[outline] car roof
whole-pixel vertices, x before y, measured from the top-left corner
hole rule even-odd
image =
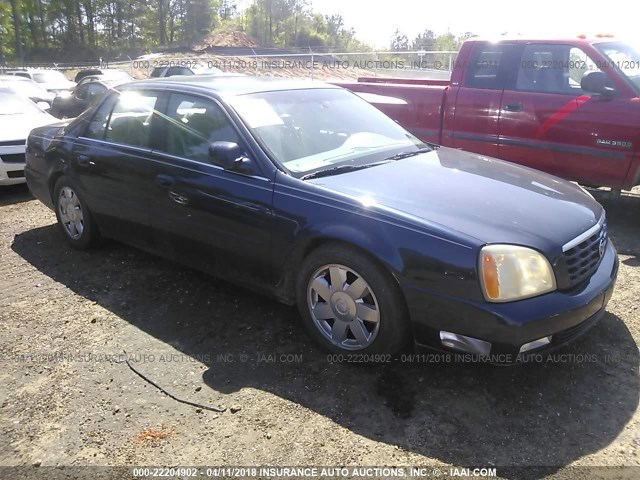
[[[205,90],[216,93],[221,96],[231,96],[272,91],[279,91],[309,89],[339,89],[339,87],[317,81],[307,80],[285,79],[266,77],[231,75],[197,75],[192,76],[176,76],[144,80],[128,83],[125,87],[138,88],[151,87],[158,88],[174,89],[178,87],[184,87],[195,90]]]

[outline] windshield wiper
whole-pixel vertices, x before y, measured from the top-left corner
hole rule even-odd
[[[304,180],[340,174],[342,173],[364,169],[388,163],[392,160],[387,159],[383,161],[360,165],[342,165],[323,170],[318,171],[304,175],[305,176],[300,177],[300,180]]]
[[[399,160],[406,158],[433,151],[433,148],[424,148],[413,151],[411,151],[401,152],[385,159],[386,160],[390,161]]]

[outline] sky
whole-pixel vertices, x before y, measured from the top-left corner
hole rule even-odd
[[[596,2],[592,0],[567,1],[559,0],[537,0],[533,2],[489,0],[442,0],[438,1],[402,0],[381,1],[371,0],[310,0],[315,11],[325,14],[342,14],[346,27],[355,29],[358,38],[372,46],[387,48],[396,29],[407,35],[410,41],[427,28],[439,35],[448,31],[458,36],[468,31],[483,36],[496,36],[503,33],[542,36],[559,36],[570,37],[581,34],[594,35],[600,33],[614,34],[624,39],[636,39],[640,28],[640,3],[636,0],[609,0]]]

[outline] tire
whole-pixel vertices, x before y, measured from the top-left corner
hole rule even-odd
[[[78,195],[78,189],[72,181],[67,177],[63,176],[57,180],[54,189],[54,206],[59,228],[67,242],[74,248],[84,250],[97,245],[101,242],[101,237],[97,226],[89,210],[86,205]]]
[[[314,250],[303,262],[296,283],[297,304],[305,326],[313,338],[326,350],[333,353],[356,353],[394,354],[401,350],[410,340],[410,331],[406,306],[398,285],[391,274],[364,254],[355,249],[339,244],[329,244]],[[333,283],[340,284],[337,289]]]

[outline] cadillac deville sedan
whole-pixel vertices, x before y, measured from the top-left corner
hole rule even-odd
[[[411,344],[438,350],[486,356],[500,354],[517,355],[547,352],[576,338],[601,317],[613,291],[618,265],[616,251],[607,236],[605,212],[589,193],[569,182],[530,169],[483,156],[425,144],[362,99],[344,89],[320,83],[240,77],[176,77],[131,83],[117,88],[66,126],[36,128],[28,138],[26,176],[33,195],[55,211],[62,236],[74,247],[84,249],[97,245],[102,237],[113,238],[273,296],[287,304],[296,305],[312,338],[333,353],[392,354]]]

